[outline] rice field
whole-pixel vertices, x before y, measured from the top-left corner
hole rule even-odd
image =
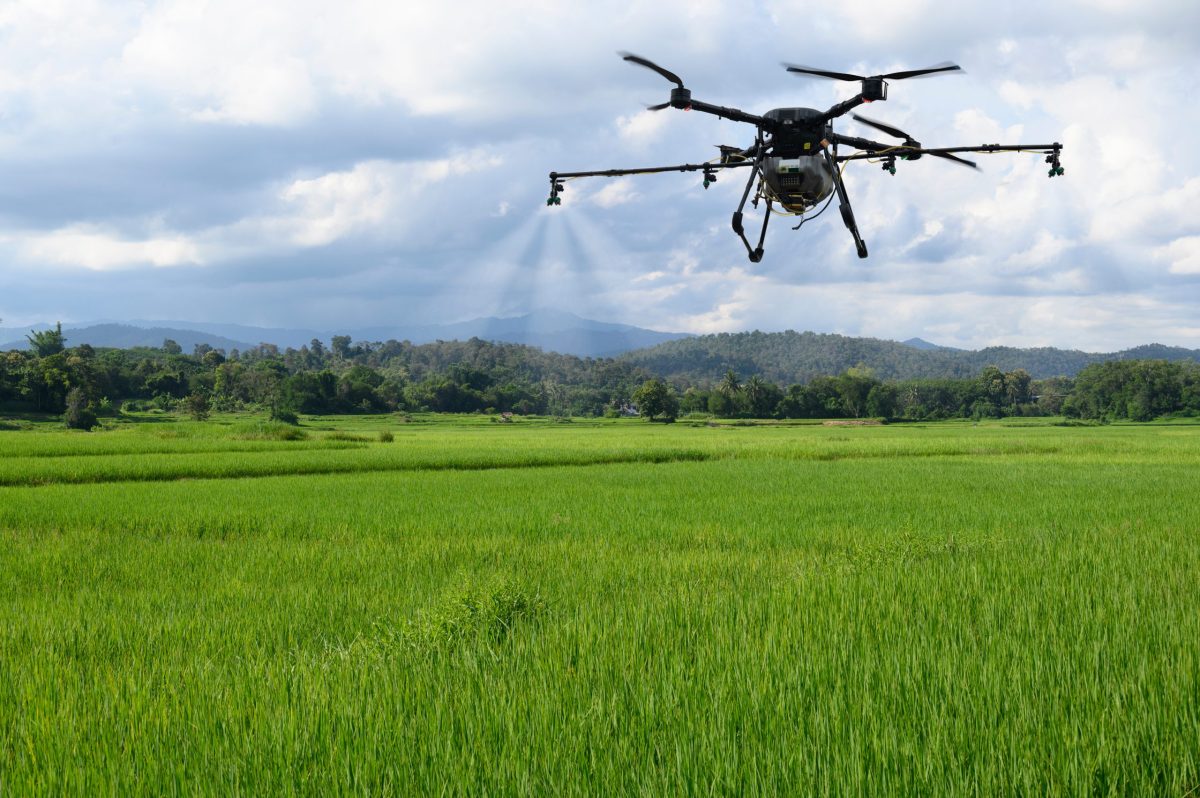
[[[625,420],[491,423],[485,418],[305,418],[300,433],[241,417],[199,423],[150,415],[97,433],[70,433],[42,425],[0,430],[0,795],[325,794],[414,795],[1200,795],[1200,427],[1187,424],[1091,427],[1009,422],[864,427],[657,425]]]

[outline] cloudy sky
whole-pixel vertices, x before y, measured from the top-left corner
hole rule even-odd
[[[185,319],[328,329],[459,320],[553,307],[593,318],[689,332],[793,329],[895,338],[918,335],[947,345],[1049,345],[1108,350],[1154,341],[1200,348],[1200,156],[1196,80],[1200,73],[1200,5],[1193,0],[1063,0],[948,4],[926,0],[815,5],[801,2],[397,2],[385,0],[175,0],[136,2],[0,1],[0,316],[5,326],[104,319]],[[728,224],[740,190],[732,174],[705,191],[697,174],[572,182],[561,207],[546,208],[547,172],[702,161],[715,156],[714,144],[749,144],[751,128],[698,114],[641,109],[667,99],[670,83],[618,59],[617,49],[644,54],[680,74],[697,98],[759,113],[780,106],[829,107],[857,86],[785,73],[782,60],[861,74],[958,61],[967,74],[893,83],[888,101],[865,110],[931,145],[1064,142],[1065,178],[1050,180],[1036,155],[980,156],[981,174],[931,159],[901,166],[895,178],[862,162],[848,166],[846,179],[871,258],[860,262],[835,211],[795,232],[774,221],[762,264],[750,264]],[[847,119],[841,132],[881,137]]]

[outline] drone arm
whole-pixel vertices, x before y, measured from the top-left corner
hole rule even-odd
[[[685,110],[697,111],[733,121],[751,124],[762,129],[773,129],[773,124],[766,118],[737,109],[714,105],[702,101],[689,99],[686,105],[674,106],[681,107]]]
[[[868,152],[845,156],[838,156],[837,161],[851,160],[859,158],[874,157],[874,153],[885,150],[894,149],[903,145],[885,144],[857,137],[847,136],[835,133],[830,133],[827,138],[831,143],[850,147]]]
[[[820,124],[827,123],[833,119],[844,115],[860,105],[869,101],[861,94],[840,103],[832,107],[821,115]]]
[[[753,165],[751,160],[737,162],[725,163],[686,164],[668,166],[571,172],[552,172],[548,175],[552,183],[559,179],[597,176],[602,177],[613,177],[629,175],[650,174],[673,172],[683,172],[706,171],[744,167]]]
[[[708,188],[710,182],[715,181],[715,172],[719,170],[751,166],[752,160],[726,163],[683,164],[670,166],[567,172],[549,172],[550,194],[546,202],[547,205],[561,205],[559,194],[566,189],[561,181],[568,178],[590,177],[595,176],[606,177],[673,172],[688,172],[703,171],[705,176],[704,188]]]
[[[889,146],[850,137],[833,135],[838,141],[861,150],[873,150],[836,157],[838,162],[876,157],[877,150],[897,148],[916,154],[994,153],[999,152],[1033,152],[1057,158],[1063,148],[1062,143],[1044,144],[1021,144],[1013,145],[987,144],[972,146],[933,148],[915,148],[898,145]],[[861,144],[869,144],[869,147]]]

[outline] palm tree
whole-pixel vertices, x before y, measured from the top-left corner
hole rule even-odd
[[[718,386],[718,390],[727,396],[731,398],[740,392],[742,388],[737,375],[733,369],[728,369]]]
[[[761,414],[762,409],[760,405],[766,392],[766,384],[758,375],[754,375],[747,380],[744,389],[747,403],[752,414],[757,415]]]

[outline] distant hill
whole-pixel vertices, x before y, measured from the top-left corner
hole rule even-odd
[[[697,336],[627,353],[618,359],[680,382],[706,384],[717,380],[730,368],[743,377],[755,374],[782,385],[805,382],[819,376],[832,375],[861,364],[870,368],[882,379],[935,378],[963,378],[977,375],[986,365],[994,365],[1006,371],[1024,367],[1034,378],[1074,375],[1089,363],[1125,359],[1200,360],[1200,351],[1154,344],[1114,353],[1093,353],[1052,348],[1021,349],[1009,347],[991,347],[980,350],[960,350],[942,347],[918,348],[909,343],[808,332],[755,332]]]
[[[408,328],[405,338],[416,344],[438,340],[464,340],[475,337],[485,340],[524,344],[562,353],[594,357],[610,357],[632,350],[690,337],[688,333],[664,332],[629,325],[589,320],[569,313],[545,310],[516,317],[504,318],[483,318],[455,324]],[[369,340],[382,340],[377,335]]]
[[[938,350],[961,351],[954,348],[938,345],[918,337],[914,337],[901,342],[904,344],[911,347],[922,350]]]
[[[86,344],[96,347],[127,348],[140,347],[161,347],[166,339],[171,339],[180,345],[183,351],[190,354],[197,344],[204,343],[216,349],[247,349],[251,344],[217,335],[194,330],[169,327],[142,327],[123,324],[108,323],[77,327],[63,325],[63,332],[68,347]],[[0,344],[0,351],[28,348],[28,339],[21,335],[13,340]],[[0,330],[0,340],[19,331],[10,328]],[[43,330],[48,329],[48,325],[36,325],[33,329]]]
[[[568,313],[550,310],[540,310],[525,315],[504,318],[490,317],[455,323],[428,325],[398,325],[330,330],[295,328],[267,328],[233,324],[168,320],[135,320],[128,324],[152,328],[181,328],[253,343],[273,343],[281,348],[306,346],[315,338],[328,345],[332,335],[350,335],[355,342],[398,340],[420,344],[441,340],[466,340],[472,338],[540,347],[546,350],[584,357],[610,357],[635,349],[652,346],[662,342],[689,337],[688,333],[662,332],[629,325],[590,320]],[[244,349],[246,344],[234,344]]]

